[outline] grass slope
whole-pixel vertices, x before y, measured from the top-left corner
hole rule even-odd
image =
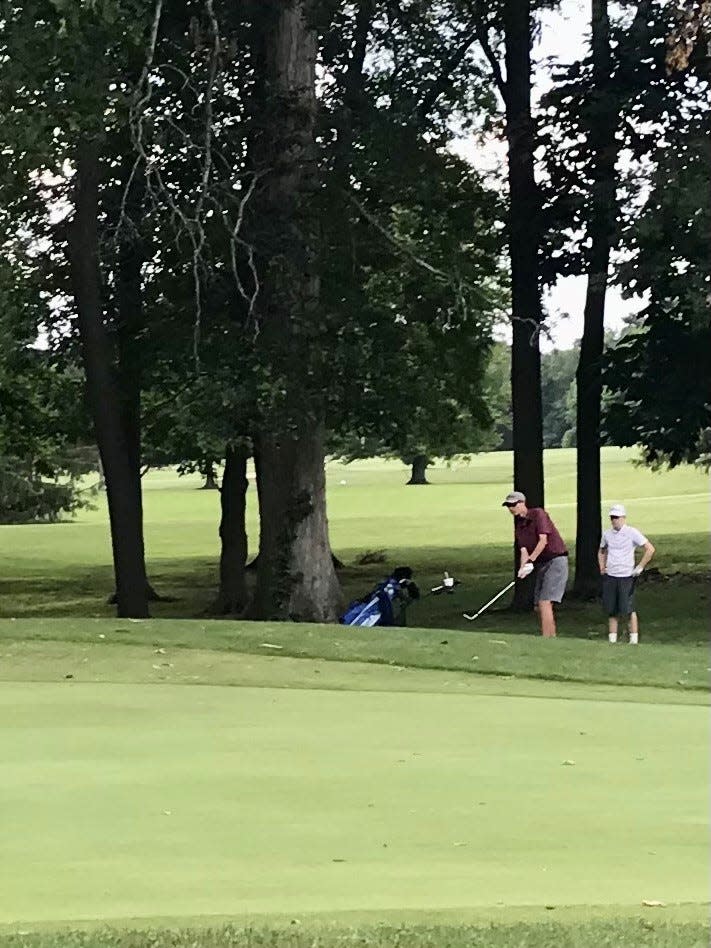
[[[636,647],[570,638],[548,641],[534,635],[505,635],[499,633],[410,628],[374,629],[302,624],[223,621],[169,620],[26,619],[0,621],[0,679],[58,678],[70,673],[81,679],[82,673],[102,663],[119,675],[121,666],[115,654],[102,656],[108,645],[145,646],[144,666],[154,673],[151,680],[170,680],[195,659],[184,656],[185,650],[207,650],[206,668],[215,668],[226,663],[220,651],[251,655],[273,655],[465,672],[474,675],[492,675],[697,691],[708,689],[711,664],[708,649],[701,644],[649,644]],[[211,681],[204,668],[193,672],[199,681]],[[167,658],[157,658],[152,649],[171,650]],[[85,646],[86,652],[62,647],[61,643]]]

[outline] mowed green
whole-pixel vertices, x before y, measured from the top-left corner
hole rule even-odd
[[[708,893],[707,712],[702,706],[675,703],[673,691],[640,697],[639,690],[619,687],[609,700],[595,701],[546,681],[524,696],[496,694],[489,680],[470,675],[466,692],[450,673],[418,671],[418,687],[401,685],[397,668],[371,667],[371,678],[350,664],[302,662],[301,686],[291,689],[280,670],[288,659],[262,659],[261,688],[80,681],[5,682],[0,691],[0,739],[3,764],[3,812],[0,921],[33,925],[68,920],[161,917],[173,924],[213,916],[325,915],[332,919],[387,913],[405,919],[408,912],[498,913],[519,906],[599,906],[611,916],[652,899],[667,903],[704,902]],[[339,679],[338,691],[316,677]]]

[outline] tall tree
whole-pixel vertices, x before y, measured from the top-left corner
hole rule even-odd
[[[525,492],[529,506],[544,506],[543,441],[539,336],[542,312],[538,258],[540,243],[540,200],[534,171],[535,127],[531,110],[532,73],[531,68],[532,22],[530,0],[506,0],[503,13],[506,73],[503,89],[506,111],[506,134],[508,150],[509,210],[509,246],[511,263],[512,317],[512,382],[514,485]]]
[[[583,331],[576,377],[577,391],[576,435],[577,439],[577,458],[576,561],[574,591],[580,597],[597,596],[600,582],[597,558],[601,527],[600,517],[601,507],[600,431],[605,302],[609,276],[610,258],[616,227],[616,178],[618,107],[612,88],[612,61],[607,0],[591,0],[592,87],[587,116],[588,138],[592,167],[592,188],[588,233],[590,245]]]
[[[592,0],[591,56],[563,71],[553,89],[544,99],[544,107],[554,115],[546,135],[548,251],[543,279],[573,272],[587,274],[584,328],[577,374],[577,511],[575,592],[585,598],[596,594],[599,584],[597,559],[601,504],[600,456],[604,353],[604,313],[613,252],[619,241],[629,260],[635,226],[622,228],[625,217],[636,218],[650,184],[647,168],[653,168],[666,146],[660,146],[677,120],[684,126],[699,92],[679,77],[669,77],[664,58],[666,38],[674,20],[673,5],[659,5],[641,0],[631,8],[615,8],[615,20],[611,20],[607,2]],[[619,181],[619,156],[623,148],[633,156],[633,171]],[[621,443],[622,433],[606,426],[616,443]],[[634,347],[632,340],[624,338],[619,353]],[[631,284],[627,292],[640,292],[642,283]],[[627,275],[631,270],[624,264],[618,272]]]
[[[34,0],[26,5],[3,5],[3,51],[0,78],[0,99],[10,99],[2,133],[11,156],[3,184],[16,227],[21,220],[38,242],[38,266],[46,266],[59,293],[66,292],[65,280],[68,269],[77,315],[75,324],[63,311],[64,336],[67,326],[78,325],[93,418],[107,482],[112,481],[109,496],[119,612],[144,616],[147,611],[139,483],[136,476],[125,480],[126,471],[135,471],[135,464],[124,464],[123,451],[130,452],[116,371],[113,342],[108,335],[106,282],[100,278],[103,217],[102,197],[108,163],[104,160],[109,136],[127,118],[122,83],[126,82],[129,61],[142,56],[148,28],[144,7],[129,0],[118,0],[99,9]],[[29,203],[39,192],[53,209],[57,200],[74,201],[73,213],[68,227],[48,229],[49,212]],[[67,262],[63,268],[56,255],[58,245],[65,247]],[[72,186],[65,170],[73,165],[77,172]],[[100,423],[109,426],[105,432],[98,431]]]
[[[69,229],[67,247],[76,304],[87,386],[106,485],[116,585],[117,608],[119,616],[148,617],[148,610],[141,509],[135,489],[130,449],[122,419],[120,394],[114,370],[110,344],[104,323],[99,270],[99,190],[101,173],[100,148],[97,138],[87,138],[77,142],[74,213]]]
[[[261,62],[264,73],[265,108],[263,122],[254,142],[255,173],[263,175],[254,204],[269,229],[269,245],[263,239],[259,246],[263,264],[258,316],[260,327],[258,346],[270,395],[262,406],[260,426],[255,438],[261,528],[257,580],[252,610],[255,617],[334,621],[338,611],[339,587],[332,561],[328,535],[325,488],[323,407],[312,361],[318,353],[319,325],[318,227],[315,206],[318,189],[315,134],[317,32],[304,0],[277,0],[260,19]]]
[[[511,264],[512,332],[511,386],[513,429],[514,486],[525,493],[530,506],[544,506],[543,429],[541,386],[540,330],[543,318],[539,257],[541,244],[541,199],[536,179],[534,156],[537,140],[535,124],[532,113],[532,61],[533,25],[531,0],[502,0],[501,8],[474,3],[478,39],[504,103],[509,194],[508,223],[509,254]],[[533,607],[533,588],[530,580],[517,581],[513,604],[514,609],[527,610]],[[503,69],[490,38],[491,29],[503,39],[505,64]],[[518,566],[516,554],[514,560],[515,570]]]
[[[711,114],[706,102],[689,114],[690,103],[687,99],[683,121],[668,123],[665,140],[658,145],[651,185],[644,204],[624,230],[630,257],[620,266],[620,279],[646,297],[646,304],[632,321],[630,331],[607,353],[604,378],[608,394],[605,404],[604,429],[619,445],[640,445],[645,462],[655,467],[695,462],[707,451],[705,430],[709,427],[709,378],[711,374],[711,157]]]

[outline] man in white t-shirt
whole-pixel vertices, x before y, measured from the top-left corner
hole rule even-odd
[[[603,579],[602,602],[609,621],[608,628],[609,643],[616,643],[618,634],[618,620],[620,616],[628,617],[630,644],[638,644],[639,638],[638,619],[634,603],[635,582],[653,556],[656,549],[640,531],[626,523],[626,509],[622,504],[616,504],[609,511],[611,527],[603,532],[598,556],[599,566]],[[643,548],[643,556],[635,566],[635,548]]]

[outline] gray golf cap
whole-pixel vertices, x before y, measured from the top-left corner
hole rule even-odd
[[[520,502],[526,502],[526,495],[519,491],[513,491],[508,494],[502,504],[502,506],[508,506],[516,504]]]

